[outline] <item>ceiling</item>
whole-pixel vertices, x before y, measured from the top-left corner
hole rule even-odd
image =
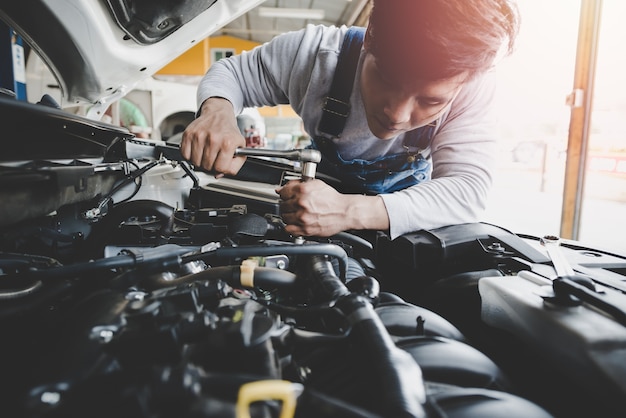
[[[223,27],[218,33],[261,43],[267,42],[278,34],[303,28],[308,24],[343,25],[352,26],[350,25],[365,26],[373,0],[267,0],[260,5]],[[258,11],[262,8],[303,9],[324,10],[324,19],[308,19],[289,17],[262,17]]]

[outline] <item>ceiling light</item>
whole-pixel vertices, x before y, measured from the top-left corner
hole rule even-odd
[[[289,8],[260,7],[256,8],[260,17],[290,18],[309,19],[316,20],[320,20],[324,19],[325,15],[325,11],[322,9]]]

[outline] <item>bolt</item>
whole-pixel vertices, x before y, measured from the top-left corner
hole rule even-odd
[[[92,329],[91,334],[91,339],[96,340],[104,344],[108,343],[114,338],[117,328],[114,326],[104,325],[106,326],[97,326]]]
[[[99,338],[104,342],[108,342],[111,341],[114,335],[113,331],[104,329],[106,330],[101,330],[99,334]]]
[[[132,290],[128,292],[127,292],[125,296],[126,301],[127,300],[134,301],[142,301],[146,298],[147,294],[147,293],[142,291],[136,290]]]
[[[40,398],[41,402],[50,405],[55,405],[59,403],[61,399],[61,394],[58,392],[46,391],[42,393]]]
[[[299,367],[298,369],[298,373],[300,377],[301,380],[306,380],[310,375],[312,371],[309,367]]]

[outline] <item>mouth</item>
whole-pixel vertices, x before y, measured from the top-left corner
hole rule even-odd
[[[402,130],[401,125],[388,123],[390,122],[388,121],[383,121],[377,118],[378,125],[386,132],[391,133],[400,133]]]
[[[391,132],[398,132],[402,130],[398,127],[394,126],[383,126],[384,130]]]

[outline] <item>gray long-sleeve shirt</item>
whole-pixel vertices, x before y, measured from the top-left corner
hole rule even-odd
[[[484,208],[492,181],[491,174],[495,159],[495,123],[492,106],[495,92],[495,73],[491,71],[466,83],[443,117],[431,145],[431,154],[433,166],[432,179],[400,191],[380,195],[384,201],[390,221],[391,238],[420,229],[432,229],[448,225],[478,221]],[[265,44],[227,59],[223,59],[213,64],[200,83],[198,90],[198,104],[215,95],[230,100],[238,114],[244,107],[289,104],[302,119],[306,132],[315,138],[324,100],[330,88],[338,57],[347,27],[330,27],[309,25],[305,29],[280,35]],[[341,138],[335,140],[339,153],[347,160],[356,158],[371,159],[385,154],[402,152],[403,134],[392,140],[380,140],[369,131],[359,88],[359,75],[364,54],[362,52],[351,98],[351,111]]]

